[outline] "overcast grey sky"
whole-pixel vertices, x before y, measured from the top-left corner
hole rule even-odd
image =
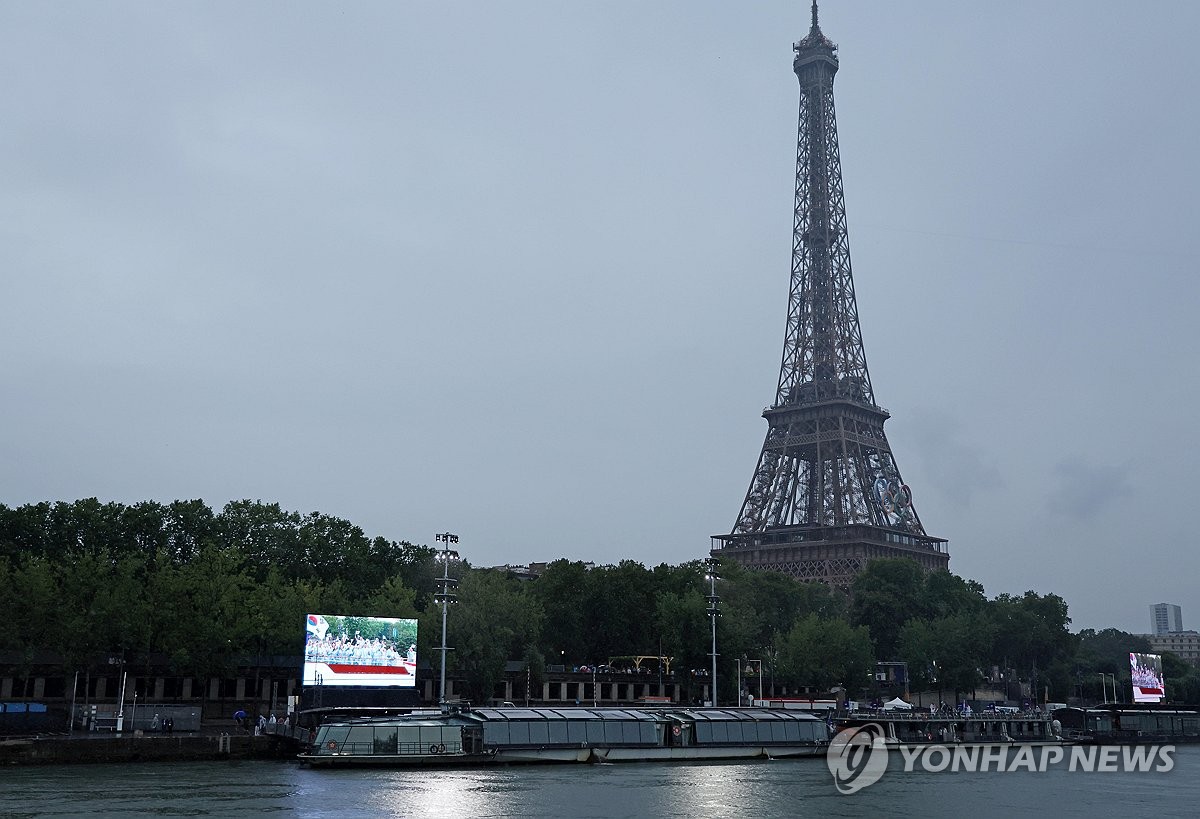
[[[201,498],[216,508],[242,497],[348,518],[372,534],[424,543],[449,528],[476,565],[556,559],[677,563],[706,555],[711,534],[730,531],[763,440],[782,347],[789,269],[797,97],[790,44],[808,31],[807,2],[411,3],[3,3],[0,12],[0,502]],[[836,90],[852,254],[866,352],[878,400],[892,412],[887,434],[928,532],[950,539],[951,570],[982,582],[989,594],[1056,591],[1068,599],[1076,626],[1147,630],[1152,602],[1182,604],[1185,627],[1200,627],[1200,564],[1194,531],[1198,328],[1196,227],[1200,4],[1188,0],[1007,2],[827,0],[821,26],[841,48]]]

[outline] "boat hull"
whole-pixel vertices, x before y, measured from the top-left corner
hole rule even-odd
[[[478,767],[496,763],[495,754],[447,754],[427,755],[409,754],[395,755],[387,754],[351,755],[300,754],[297,758],[301,762],[313,767],[325,767],[330,768],[353,767]]]
[[[555,763],[582,763],[591,761],[593,750],[589,748],[554,748],[532,749],[509,749],[497,750],[493,758],[494,762],[501,763],[534,764]]]
[[[827,746],[804,745],[800,746],[755,746],[751,747],[713,746],[630,748],[597,748],[593,751],[596,761],[601,762],[689,761],[758,759],[763,758],[779,759],[823,755]]]

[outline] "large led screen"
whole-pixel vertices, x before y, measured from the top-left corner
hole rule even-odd
[[[1162,701],[1165,695],[1163,674],[1160,655],[1131,653],[1130,658],[1133,698],[1134,703],[1158,703]]]
[[[416,665],[417,620],[409,619],[310,614],[306,618],[306,637],[302,681],[305,686],[415,687]]]

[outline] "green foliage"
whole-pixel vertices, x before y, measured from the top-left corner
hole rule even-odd
[[[777,674],[779,679],[795,685],[812,687],[819,691],[828,691],[836,686],[844,689],[852,696],[868,686],[874,667],[870,637],[865,627],[852,627],[843,619],[823,618],[815,614],[808,614],[796,622],[789,631],[780,638],[778,646]]]
[[[539,602],[547,622],[554,626],[544,634],[540,647],[549,662],[576,666],[589,660],[585,653],[585,610],[584,603],[589,587],[589,572],[584,563],[560,560],[550,563],[530,588],[531,594]]]
[[[57,652],[78,669],[104,664],[115,654],[134,664],[163,653],[179,674],[217,675],[249,655],[300,653],[305,613],[418,619],[418,654],[437,667],[442,618],[432,599],[441,570],[435,549],[369,536],[348,521],[315,512],[301,515],[261,501],[237,500],[216,512],[199,499],[124,505],[91,499],[0,508],[0,610],[10,614],[0,648],[15,652],[28,667],[39,649]],[[723,697],[733,693],[733,663],[740,658],[762,659],[765,674],[779,684],[824,689],[840,684],[853,692],[869,685],[873,659],[907,661],[912,687],[971,690],[994,665],[1064,700],[1072,691],[1099,697],[1099,673],[1115,673],[1128,686],[1127,653],[1148,651],[1146,640],[1111,629],[1070,634],[1067,603],[1055,594],[1000,595],[989,600],[980,585],[944,571],[927,573],[911,560],[877,560],[868,564],[847,595],[824,585],[722,562],[716,589],[722,611],[717,625]],[[522,659],[539,679],[546,664],[599,665],[616,656],[669,655],[674,671],[708,668],[711,636],[706,597],[710,590],[700,561],[647,568],[634,560],[607,567],[560,560],[531,582],[455,563],[450,572],[461,579],[458,604],[450,612],[451,661],[466,677],[472,698],[486,701],[507,660]],[[1169,659],[1170,696],[1200,699],[1200,674]]]
[[[303,618],[306,613],[357,613],[414,618],[420,595],[426,601],[434,586],[431,549],[364,536],[359,528],[330,516],[287,513],[276,504],[235,501],[216,514],[200,500],[124,505],[87,499],[0,509],[0,610],[17,613],[14,626],[0,634],[0,646],[30,657],[35,649],[55,651],[76,668],[103,665],[114,655],[131,662],[147,661],[151,654],[163,653],[178,672],[203,676],[222,672],[239,657],[268,653],[299,653],[303,640]]]
[[[1163,675],[1166,688],[1166,694],[1169,701],[1191,703],[1200,702],[1200,670],[1180,658],[1172,652],[1162,652]]]
[[[455,636],[452,663],[465,679],[470,701],[477,703],[489,703],[494,688],[501,678],[507,659],[521,656],[529,644],[536,640],[541,628],[543,614],[539,603],[521,581],[509,578],[499,572],[478,569],[469,573],[460,586],[459,601],[450,614],[450,628]]]
[[[995,629],[995,644],[992,655],[1011,667],[1034,669],[1039,668],[1046,669],[1056,660],[1073,654],[1078,640],[1068,630],[1070,621],[1066,601],[1054,594],[1041,595],[1029,590],[1023,596],[1019,597],[1002,594],[993,601],[989,613]]]
[[[981,668],[987,664],[988,651],[992,643],[990,625],[981,612],[965,611],[931,620],[912,619],[902,628],[899,643],[900,652],[907,662],[912,686],[918,689],[935,688],[954,692],[973,691],[982,680]]]
[[[1096,677],[1100,673],[1129,673],[1128,653],[1152,653],[1149,641],[1145,637],[1124,632],[1113,628],[1099,630],[1085,629],[1078,634],[1078,647],[1075,657],[1075,665],[1078,673],[1087,677]]]
[[[868,628],[876,656],[882,660],[894,659],[897,654],[901,629],[906,621],[921,614],[923,605],[922,596],[925,583],[925,573],[914,560],[902,559],[880,559],[871,561],[855,580],[852,586],[850,617],[852,624]]]
[[[529,700],[540,698],[540,692],[546,677],[546,663],[545,658],[535,645],[531,644],[526,647],[522,662],[527,672],[526,677],[528,685],[525,691],[525,698]]]

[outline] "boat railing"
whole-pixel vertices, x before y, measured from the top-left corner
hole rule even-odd
[[[429,756],[462,754],[463,750],[461,742],[440,743],[400,742],[396,744],[395,749],[389,744],[378,744],[374,742],[350,742],[338,743],[332,742],[318,749],[318,753],[327,755],[366,756],[382,755],[391,756]]]
[[[833,713],[833,719],[883,719],[891,721],[968,721],[991,722],[1049,722],[1053,716],[1043,712],[981,712],[977,711],[967,714],[955,711],[944,712],[915,711],[898,709],[889,711],[860,709],[852,711],[839,711]]]

